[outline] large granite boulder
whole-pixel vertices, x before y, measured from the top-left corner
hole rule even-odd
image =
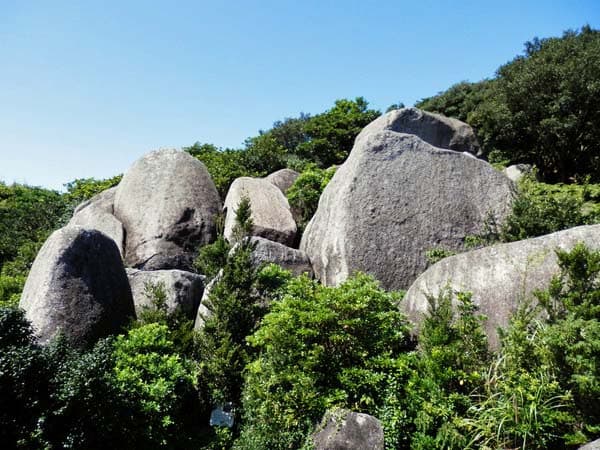
[[[509,243],[495,245],[445,258],[432,266],[418,278],[410,288],[400,306],[418,325],[428,310],[427,295],[437,296],[442,289],[449,288],[455,291],[471,292],[473,301],[479,308],[479,312],[488,317],[485,327],[491,348],[498,348],[497,328],[507,326],[511,316],[522,302],[531,300],[533,291],[547,288],[552,277],[559,272],[555,249],[570,250],[580,241],[592,249],[600,249],[600,225],[578,227],[535,238]]]
[[[91,345],[98,339],[119,332],[135,314],[131,292],[119,251],[114,241],[99,231],[70,226],[55,231],[43,245],[34,262],[24,288],[19,306],[26,311],[26,316],[31,322],[37,335],[42,343],[46,343],[61,331],[73,345],[84,347]]]
[[[376,132],[386,130],[415,135],[435,147],[470,153],[476,155],[481,155],[481,150],[473,129],[467,124],[461,121],[438,114],[423,111],[413,107],[409,107],[391,111],[379,117],[364,128],[360,134],[372,134]]]
[[[105,190],[97,194],[90,199],[85,201],[81,203],[76,207],[74,211],[74,215],[78,213],[88,207],[93,206],[98,209],[109,214],[113,214],[114,210],[114,201],[118,185],[113,187]]]
[[[311,277],[313,272],[308,258],[304,252],[300,250],[291,248],[279,243],[260,237],[251,237],[250,241],[254,248],[252,252],[251,258],[254,265],[258,266],[264,263],[274,263],[298,276],[302,274],[306,274]]]
[[[194,330],[199,331],[203,329],[205,323],[205,319],[210,317],[214,312],[207,306],[209,305],[208,298],[211,292],[214,287],[221,279],[223,275],[223,269],[221,269],[215,277],[207,284],[205,288],[199,305],[194,323]]]
[[[359,413],[337,409],[326,413],[321,424],[320,430],[312,435],[315,450],[384,450],[384,435],[383,428],[379,420],[367,414]]]
[[[531,174],[533,171],[533,166],[528,164],[517,164],[506,167],[503,171],[503,173],[514,182],[517,183],[525,176]]]
[[[463,153],[433,147],[416,136],[390,131],[377,131],[369,134],[364,131],[357,138],[348,159],[337,171],[321,196],[317,210],[307,227],[301,241],[300,248],[308,255],[316,275],[324,284],[335,285],[345,280],[352,272],[361,271],[371,274],[380,281],[385,289],[406,289],[427,268],[426,251],[436,246],[462,252],[466,236],[483,234],[490,221],[501,225],[510,212],[515,190],[512,182],[486,162]]]
[[[135,269],[126,269],[127,274],[131,288],[137,316],[147,308],[157,307],[155,303],[163,294],[168,315],[180,312],[190,319],[194,321],[204,288],[204,276],[181,270],[168,270],[142,271]]]
[[[285,168],[268,175],[265,179],[273,184],[281,190],[284,195],[288,192],[287,191],[292,185],[298,177],[299,173],[291,169]]]
[[[215,219],[221,208],[219,196],[211,177],[203,164],[185,152],[174,150],[160,150],[148,154],[135,162],[122,178],[115,196],[114,214],[124,225],[126,232],[125,262],[132,267],[146,270],[169,269],[191,270],[193,258],[199,246],[212,242],[216,236]]]
[[[600,439],[590,442],[579,448],[579,450],[600,450]]]
[[[123,226],[121,222],[103,208],[93,203],[81,209],[74,214],[69,223],[70,226],[77,226],[88,229],[95,229],[100,231],[115,241],[122,257],[124,253],[124,246],[125,234]]]
[[[226,214],[224,230],[224,235],[227,240],[232,241],[234,228],[236,221],[236,212],[241,200],[245,196],[249,198],[251,205],[251,215],[254,225],[252,235],[258,236],[287,245],[292,245],[296,236],[297,228],[287,200],[280,189],[265,179],[258,179],[247,177],[241,177],[234,181],[229,190],[224,203]]]

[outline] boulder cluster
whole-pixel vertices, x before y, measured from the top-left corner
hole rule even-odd
[[[529,168],[520,166],[503,174],[478,157],[480,149],[473,131],[466,123],[411,108],[405,108],[384,114],[361,131],[347,160],[340,166],[322,194],[317,210],[301,237],[285,194],[299,174],[287,168],[263,178],[240,177],[233,182],[223,203],[205,166],[187,153],[174,150],[153,151],[135,162],[116,186],[79,205],[68,225],[52,234],[36,258],[22,296],[21,304],[43,342],[61,333],[77,345],[86,346],[103,336],[118,332],[129,319],[142,313],[158,295],[169,313],[180,312],[195,320],[197,329],[202,327],[208,288],[218,282],[219,276],[211,281],[194,271],[192,263],[200,247],[216,240],[218,216],[224,214],[224,238],[233,241],[236,212],[242,198],[249,198],[252,221],[253,263],[274,262],[298,275],[305,273],[328,285],[337,285],[358,270],[373,275],[386,290],[409,289],[401,308],[418,323],[427,309],[427,297],[447,288],[472,292],[474,302],[488,318],[487,331],[492,346],[497,344],[496,327],[505,326],[521,300],[535,289],[545,286],[558,269],[554,249],[570,249],[579,241],[597,249],[600,225],[581,227],[530,240],[466,251],[466,238],[483,234],[492,226],[501,226],[509,215],[516,190],[512,179]],[[439,247],[461,253],[429,267],[426,252]]]

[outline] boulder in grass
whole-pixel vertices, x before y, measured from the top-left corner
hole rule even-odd
[[[242,177],[235,179],[229,190],[224,203],[226,210],[224,233],[225,238],[231,242],[233,238],[233,232],[236,221],[236,211],[243,197],[247,197],[250,201],[253,226],[252,235],[261,237],[287,245],[292,245],[296,238],[297,228],[287,200],[281,190],[267,180],[247,177]]]
[[[485,328],[491,348],[499,348],[498,327],[507,327],[510,318],[521,304],[532,299],[534,291],[548,288],[551,278],[559,273],[558,260],[556,254],[557,249],[565,251],[571,250],[577,243],[582,243],[594,250],[600,249],[600,225],[588,225],[574,228],[535,238],[509,243],[495,245],[445,258],[432,266],[419,277],[410,288],[401,303],[401,307],[418,327],[427,313],[429,305],[427,295],[437,296],[441,290],[449,288],[453,291],[471,292],[473,303],[479,307],[479,312],[487,317]]]
[[[137,316],[147,308],[156,308],[156,301],[164,301],[168,314],[182,313],[192,321],[195,317],[204,291],[204,276],[185,271],[175,269],[171,270],[141,271],[136,269],[126,269],[131,288]]]
[[[19,305],[24,310],[41,342],[46,343],[60,333],[64,334],[68,341],[79,347],[87,347],[94,344],[98,339],[120,332],[135,315],[134,306],[130,288],[119,251],[114,241],[99,231],[70,226],[55,231],[43,245],[33,264],[25,285]]]
[[[316,275],[325,285],[337,285],[357,270],[375,276],[387,290],[407,289],[428,266],[426,252],[436,246],[455,251],[464,251],[466,236],[483,234],[491,222],[501,226],[511,211],[515,190],[513,182],[486,162],[459,152],[434,147],[416,136],[387,130],[367,133],[369,126],[357,137],[354,147],[345,163],[340,167],[322,193],[317,210],[304,233],[299,247],[308,255]]]
[[[379,420],[367,414],[353,412],[345,410],[336,409],[325,414],[319,430],[312,435],[315,450],[384,450],[384,435],[383,428]]]
[[[212,242],[216,236],[215,220],[221,209],[219,194],[206,168],[202,163],[185,152],[174,150],[160,150],[148,154],[136,161],[123,177],[116,192],[114,207],[114,214],[124,225],[126,232],[125,261],[132,267],[145,270],[172,269],[190,270],[199,246]]]

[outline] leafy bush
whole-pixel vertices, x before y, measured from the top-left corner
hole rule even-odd
[[[520,192],[513,204],[513,210],[501,232],[501,240],[509,242],[547,234],[581,225],[594,223],[600,220],[600,186],[587,184],[579,185],[551,185],[537,182],[533,177],[527,176],[522,178],[519,184]]]
[[[99,180],[94,178],[81,178],[65,184],[67,191],[66,198],[70,201],[76,203],[87,200],[105,190],[115,186],[121,181],[123,175],[116,175],[116,176],[106,179]]]
[[[396,380],[387,389],[385,399],[378,411],[386,431],[386,448],[437,449],[462,449],[466,443],[465,432],[459,423],[471,405],[470,393],[480,385],[489,360],[486,338],[482,328],[483,317],[478,315],[469,295],[445,289],[436,297],[428,297],[429,313],[423,322],[419,335],[419,345],[417,351],[411,354],[408,360],[406,381]],[[457,303],[457,312],[452,311],[453,298]]]
[[[117,336],[114,345],[114,356],[115,360],[114,373],[115,382],[120,392],[132,401],[136,408],[136,421],[145,427],[145,440],[151,448],[166,447],[184,447],[191,434],[185,427],[190,425],[190,412],[198,409],[194,407],[196,396],[196,369],[191,362],[174,353],[174,345],[170,338],[167,325],[152,323],[141,327],[130,330],[127,335]]]
[[[39,188],[15,184],[9,187],[0,182],[0,270],[8,262],[19,255],[22,247],[31,243],[43,242],[50,232],[59,227],[67,221],[72,211],[72,204],[57,192]]]
[[[300,229],[304,229],[316,211],[321,194],[335,173],[336,169],[334,167],[324,170],[313,166],[299,175],[287,192],[287,197],[290,205],[298,217],[297,221]]]
[[[395,359],[408,348],[408,327],[397,307],[398,295],[381,290],[372,278],[360,273],[337,288],[325,287],[305,277],[290,280],[284,291],[282,299],[274,303],[270,312],[264,317],[261,327],[247,340],[259,353],[258,357],[248,365],[243,397],[244,423],[240,439],[235,448],[297,448],[328,408],[337,405],[372,412],[381,400],[388,374],[395,371],[400,363]]]

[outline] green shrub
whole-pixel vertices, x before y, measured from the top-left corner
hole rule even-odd
[[[381,400],[389,374],[398,370],[400,363],[396,360],[408,347],[408,327],[403,316],[397,309],[398,295],[384,292],[372,278],[360,274],[348,280],[337,288],[325,287],[305,277],[291,280],[285,289],[281,300],[274,303],[270,312],[265,316],[259,330],[247,340],[260,354],[248,365],[243,395],[244,421],[242,434],[235,448],[297,448],[329,407],[338,406],[373,412]]]
[[[500,235],[503,241],[514,241],[547,234],[577,226],[596,222],[600,217],[600,204],[597,193],[599,186],[595,185],[551,185],[537,182],[531,175],[521,179],[519,184],[520,192],[513,204],[513,209]]]
[[[152,323],[131,330],[125,335],[117,336],[114,345],[114,381],[120,392],[128,398],[135,407],[136,422],[145,428],[145,441],[148,447],[157,448],[173,448],[184,447],[192,434],[186,427],[190,427],[190,415],[198,408],[194,408],[196,393],[196,369],[194,364],[174,352],[174,344],[169,338],[168,326]]]
[[[290,205],[297,214],[298,218],[298,227],[303,230],[316,211],[321,194],[335,173],[336,168],[330,168],[326,170],[320,169],[313,166],[302,173],[294,182],[287,192],[287,197]]]
[[[464,430],[459,423],[471,405],[470,393],[480,385],[489,360],[486,338],[482,328],[483,316],[479,316],[469,294],[453,292],[448,288],[441,291],[437,297],[428,297],[429,313],[422,325],[417,352],[411,354],[409,375],[403,384],[396,383],[394,392],[389,391],[382,409],[384,419],[391,415],[398,423],[383,423],[387,428],[390,445],[386,448],[437,449],[462,449],[466,443]],[[457,309],[455,313],[451,304],[455,298]]]

